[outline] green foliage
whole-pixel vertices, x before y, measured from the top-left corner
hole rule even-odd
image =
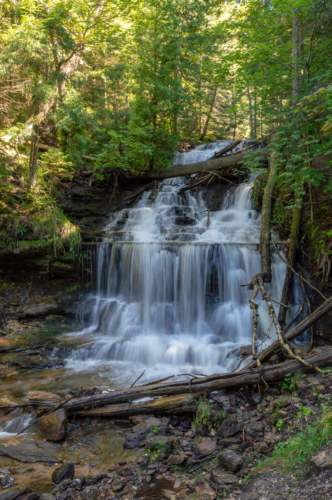
[[[147,449],[146,454],[148,456],[152,456],[156,458],[158,458],[160,454],[166,453],[168,449],[168,443],[165,441],[161,441],[163,440],[156,442],[153,443],[153,447],[152,445],[151,448]]]
[[[147,438],[149,438],[159,434],[160,430],[159,427],[155,426],[153,426],[151,430],[147,435]]]
[[[299,371],[295,374],[289,374],[285,375],[284,380],[282,385],[282,389],[289,390],[293,395],[297,395],[296,391],[298,383],[302,375],[302,371]]]
[[[296,419],[299,420],[305,418],[306,418],[312,414],[313,413],[311,409],[310,408],[305,406],[301,403],[299,405],[299,410],[300,410],[295,416]]]
[[[221,423],[226,417],[226,411],[219,412],[215,412],[211,404],[203,397],[201,397],[198,402],[195,418],[193,423],[194,427],[203,426],[210,430],[215,427],[218,427]]]
[[[266,465],[272,462],[278,462],[281,473],[287,473],[294,472],[294,467],[301,466],[298,473],[302,475],[305,471],[313,454],[317,453],[323,446],[329,444],[332,436],[332,414],[330,409],[325,409],[323,418],[319,421],[314,422],[310,424],[302,431],[288,441],[277,445],[271,457],[264,461],[262,465]],[[308,414],[308,409],[302,409],[302,411]]]

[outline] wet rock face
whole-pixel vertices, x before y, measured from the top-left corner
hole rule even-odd
[[[52,474],[52,481],[55,485],[60,484],[63,480],[68,479],[72,480],[74,477],[75,472],[73,463],[66,463],[55,469]]]
[[[62,408],[48,415],[43,416],[38,422],[39,428],[43,437],[50,441],[58,441],[62,440],[66,437],[67,431],[67,414],[65,409]]]

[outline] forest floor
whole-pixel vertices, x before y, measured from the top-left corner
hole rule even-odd
[[[279,500],[298,499],[315,500],[332,498],[332,447],[329,438],[332,434],[330,408],[332,401],[332,375],[304,375],[299,373],[279,384],[274,384],[258,393],[252,388],[211,393],[208,399],[200,400],[197,414],[159,415],[141,415],[124,420],[72,418],[68,420],[67,439],[55,443],[47,442],[35,433],[19,443],[12,439],[5,445],[0,447],[1,477],[9,476],[14,479],[2,500],[14,499],[18,489],[28,486],[36,491],[43,500],[133,499],[148,500],[212,500],[226,498],[230,500]],[[26,446],[31,446],[31,436],[39,449],[52,455],[59,464],[20,463],[12,456],[14,447],[17,453],[26,453]],[[51,474],[55,474],[60,484],[51,486]],[[73,474],[67,472],[69,463],[73,463]],[[9,414],[1,419],[11,418]]]

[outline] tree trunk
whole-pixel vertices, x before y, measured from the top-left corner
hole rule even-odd
[[[272,197],[275,185],[275,180],[278,169],[276,154],[273,150],[270,157],[270,167],[268,180],[264,190],[262,205],[262,221],[260,239],[260,244],[259,248],[261,256],[261,264],[263,279],[265,283],[270,283],[272,279],[271,260],[271,249],[270,245],[272,206]]]
[[[300,86],[300,76],[299,78],[300,73],[299,69],[300,61],[300,21],[299,10],[296,8],[293,19],[292,36],[292,53],[293,75],[293,87],[292,91],[293,97],[293,102],[294,104],[298,101]]]
[[[203,130],[199,138],[200,141],[202,141],[207,133],[209,122],[211,118],[212,113],[216,98],[218,87],[216,86],[214,90],[214,91],[210,108],[207,114]]]
[[[140,178],[143,180],[159,180],[194,174],[206,171],[215,170],[233,167],[242,165],[245,159],[246,153],[242,153],[231,156],[228,156],[203,162],[187,165],[171,167],[172,168],[152,171],[145,171]],[[268,154],[267,150],[263,149],[256,152],[257,155],[263,160]]]
[[[31,191],[33,190],[36,184],[37,180],[38,158],[39,134],[40,129],[40,125],[35,123],[32,129],[30,149],[29,166],[29,177],[28,190]]]
[[[289,266],[293,267],[295,267],[299,236],[301,219],[301,207],[294,208],[292,222],[291,226],[290,243],[287,258]],[[286,318],[287,308],[286,306],[289,304],[290,294],[291,285],[293,277],[293,271],[287,266],[282,293],[280,309],[279,308],[278,320],[282,327],[284,327]]]

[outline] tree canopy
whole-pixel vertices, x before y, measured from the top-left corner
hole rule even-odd
[[[171,167],[174,152],[184,143],[192,144],[212,140],[246,138],[271,141],[281,165],[277,180],[301,196],[307,186],[325,182],[325,190],[330,191],[330,182],[326,175],[313,167],[312,161],[323,155],[328,163],[332,147],[331,139],[332,67],[330,60],[330,43],[332,32],[332,5],[330,0],[255,0],[218,2],[210,0],[5,0],[0,5],[0,140],[18,154],[26,155],[26,176],[28,189],[34,190],[46,164],[69,171],[82,165],[85,156],[91,156],[96,178],[104,179],[117,170],[136,172]],[[54,148],[43,154],[38,145],[43,143]],[[6,158],[2,158],[2,175],[6,175]]]

